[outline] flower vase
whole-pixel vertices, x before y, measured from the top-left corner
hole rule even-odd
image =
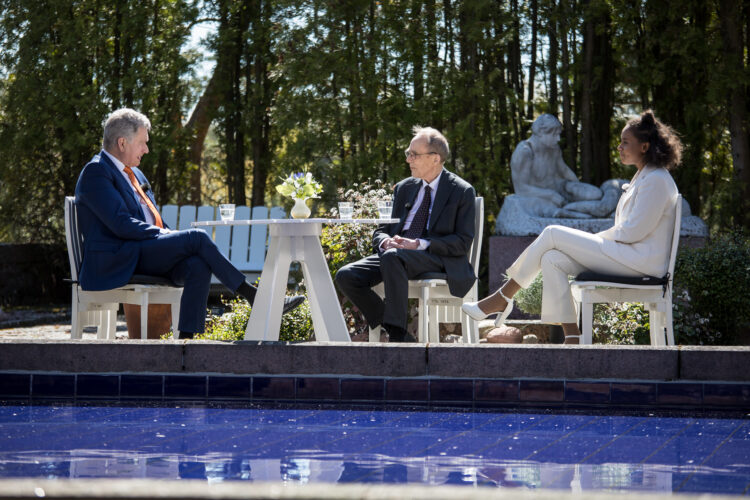
[[[311,210],[306,204],[306,199],[294,198],[295,203],[291,210],[290,214],[292,218],[299,219],[303,219],[308,218],[311,214]]]

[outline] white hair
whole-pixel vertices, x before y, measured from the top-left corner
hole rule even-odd
[[[418,137],[423,137],[427,140],[427,144],[430,151],[438,154],[443,163],[447,160],[450,155],[450,151],[447,139],[445,138],[443,134],[436,129],[431,127],[423,127],[416,124],[412,129],[415,138]]]
[[[103,129],[103,133],[102,146],[104,150],[110,151],[115,149],[119,138],[123,137],[129,140],[137,133],[140,128],[144,128],[148,131],[152,130],[149,119],[144,115],[130,108],[121,108],[111,113],[104,122]]]

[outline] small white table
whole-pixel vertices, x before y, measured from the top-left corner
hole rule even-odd
[[[316,340],[325,341],[351,342],[338,299],[325,259],[320,240],[323,224],[383,224],[396,223],[400,219],[335,219],[314,218],[310,219],[268,219],[194,222],[193,227],[268,224],[270,239],[262,272],[258,291],[253,304],[244,339],[278,341],[284,299],[291,262],[296,261],[301,264],[308,296]]]

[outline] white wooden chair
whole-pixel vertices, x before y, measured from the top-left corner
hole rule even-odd
[[[477,281],[463,298],[451,295],[447,283],[445,273],[428,273],[409,281],[409,288],[408,297],[418,299],[419,320],[418,325],[418,342],[429,342],[439,343],[439,323],[443,322],[462,323],[462,342],[467,343],[478,343],[478,323],[466,315],[462,314],[461,305],[466,301],[478,301],[478,285]],[[484,202],[482,197],[476,197],[475,202],[475,236],[470,249],[469,259],[475,271],[478,272],[483,238],[484,214]],[[369,331],[369,342],[380,342],[380,328],[376,328]],[[382,297],[385,293],[382,283],[372,288]]]
[[[83,236],[78,229],[77,208],[74,197],[65,197],[65,220],[66,236],[72,282],[71,339],[81,339],[83,323],[92,321],[91,315],[86,313],[99,313],[98,338],[115,338],[117,311],[120,303],[141,305],[141,338],[147,339],[148,311],[148,304],[171,304],[173,330],[177,333],[182,288],[176,286],[164,278],[135,274],[129,283],[119,288],[103,291],[83,291],[78,282],[78,278],[83,257]]]
[[[677,195],[674,226],[667,274],[661,278],[649,277],[639,278],[604,275],[589,272],[581,273],[571,284],[571,290],[581,316],[582,328],[581,344],[592,344],[593,304],[598,303],[641,302],[649,312],[651,345],[674,345],[672,305],[674,270],[680,235],[682,202],[681,196]]]

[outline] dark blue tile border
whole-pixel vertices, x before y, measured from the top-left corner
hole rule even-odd
[[[605,404],[610,402],[610,383],[606,382],[590,382],[568,381],[565,384],[565,403],[571,403],[594,404]]]
[[[633,383],[611,382],[611,394],[610,403],[620,405],[652,405],[656,404],[656,383]]]
[[[297,399],[332,400],[339,400],[340,396],[340,379],[336,378],[300,377],[296,378]]]
[[[120,378],[115,375],[98,375],[82,374],[77,376],[76,385],[76,391],[77,397],[82,398],[90,397],[95,398],[115,398],[119,396],[119,388]]]
[[[340,396],[341,400],[364,401],[383,401],[385,392],[385,379],[341,379],[341,385]]]
[[[392,379],[386,381],[386,400],[396,402],[427,402],[429,397],[429,384],[428,380],[422,379]]]
[[[294,378],[288,377],[253,377],[252,382],[252,396],[254,399],[275,400],[293,400],[295,397],[295,382]]]
[[[251,388],[251,377],[243,376],[234,377],[224,376],[208,376],[208,399],[250,399],[252,395]]]
[[[559,403],[564,401],[564,381],[552,380],[520,380],[519,400],[523,402],[534,402]]]
[[[18,374],[8,373],[6,374],[0,374],[0,396],[17,398],[15,397],[27,398],[30,396],[31,388],[31,375],[27,374]]]
[[[121,375],[120,378],[121,383],[120,394],[121,398],[163,398],[164,378],[162,375]]]
[[[689,410],[713,409],[745,411],[750,406],[750,384],[723,382],[634,382],[619,380],[471,379],[354,377],[348,376],[308,377],[175,374],[123,374],[85,373],[81,374],[23,373],[0,373],[0,398],[116,399],[170,399],[263,401],[320,403],[395,404],[489,408],[522,406],[577,407],[583,406],[643,409],[674,408]]]
[[[166,375],[164,379],[164,398],[177,398],[184,399],[196,398],[201,399],[206,397],[206,388],[207,390],[206,376],[192,375]]]
[[[702,403],[703,389],[703,384],[697,383],[659,383],[657,386],[657,404],[665,405],[700,406]]]
[[[474,383],[473,379],[434,379],[430,381],[430,402],[470,402],[474,400]]]
[[[34,374],[32,377],[32,398],[73,398],[75,395],[75,375],[60,375]]]

